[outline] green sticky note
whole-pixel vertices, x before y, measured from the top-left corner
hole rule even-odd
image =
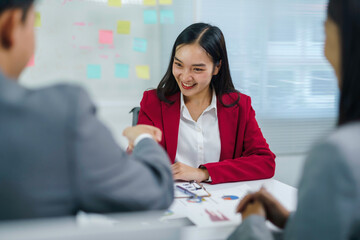
[[[90,79],[100,79],[101,77],[101,67],[100,65],[90,64],[88,65],[87,66],[87,78]]]
[[[147,24],[156,24],[157,22],[157,14],[156,10],[144,10],[143,16],[144,18],[144,23]]]
[[[146,52],[147,48],[147,40],[145,39],[139,38],[135,38],[134,41],[133,46],[133,50],[139,52]]]
[[[120,78],[129,78],[129,65],[127,64],[116,64],[115,67],[115,77]]]
[[[174,14],[173,10],[161,10],[160,15],[160,20],[161,24],[174,24],[175,21]]]

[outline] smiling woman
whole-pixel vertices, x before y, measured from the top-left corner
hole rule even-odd
[[[174,179],[185,180],[207,181],[214,184],[218,183],[269,178],[273,176],[275,168],[275,156],[271,151],[263,136],[255,118],[255,113],[251,105],[250,97],[240,93],[235,89],[231,78],[225,41],[223,34],[219,28],[205,23],[197,23],[189,26],[178,36],[173,47],[169,65],[167,70],[156,90],[146,91],[141,102],[141,107],[138,124],[146,124],[155,126],[161,129],[163,133],[161,144],[168,153],[171,160]]]

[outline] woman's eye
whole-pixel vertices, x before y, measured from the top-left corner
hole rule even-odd
[[[179,67],[181,67],[181,64],[176,62],[175,61],[175,65]]]
[[[194,68],[194,71],[199,72],[203,71],[203,69],[199,68]]]

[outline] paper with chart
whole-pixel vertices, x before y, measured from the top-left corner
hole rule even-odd
[[[246,183],[238,187],[213,191],[210,192],[211,196],[212,197],[204,198],[200,201],[193,199],[186,198],[176,199],[170,209],[173,213],[172,218],[186,217],[198,226],[206,227],[211,226],[230,225],[239,224],[241,220],[240,214],[235,213],[235,209],[239,202],[251,189]]]

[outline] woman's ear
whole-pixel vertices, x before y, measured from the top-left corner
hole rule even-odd
[[[14,25],[15,18],[13,10],[8,10],[7,12],[3,13],[0,19],[0,43],[2,48],[6,50],[11,48],[13,44],[13,35],[15,23]]]
[[[222,60],[220,60],[215,66],[214,68],[213,75],[217,75],[219,72],[221,68],[222,62]]]

